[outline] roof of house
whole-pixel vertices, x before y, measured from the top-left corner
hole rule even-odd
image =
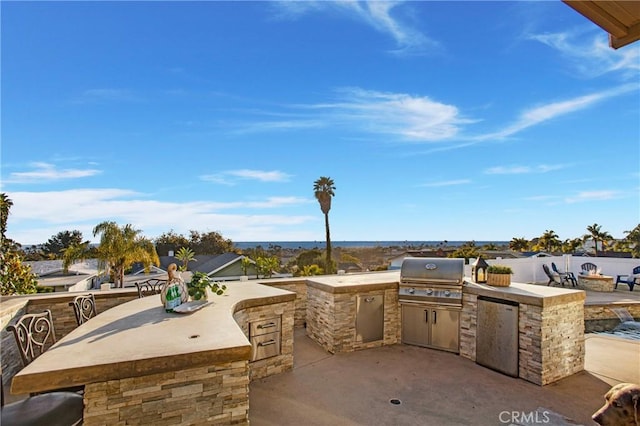
[[[626,0],[606,0],[602,1],[576,0],[563,0],[563,2],[578,12],[609,33],[610,46],[616,49],[627,45],[636,41],[640,40],[640,1]]]

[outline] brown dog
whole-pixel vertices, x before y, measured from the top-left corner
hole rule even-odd
[[[592,415],[592,419],[601,426],[640,426],[640,386],[632,383],[621,383],[612,387],[605,395],[605,405]]]

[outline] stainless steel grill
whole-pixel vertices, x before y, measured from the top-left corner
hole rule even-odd
[[[399,301],[409,301],[458,306],[462,306],[462,292],[464,268],[464,259],[436,258],[407,258],[402,262],[399,289]]]
[[[434,348],[459,353],[459,319],[462,306],[462,293],[464,269],[464,259],[434,258],[407,258],[402,262],[399,287],[399,300],[401,307],[402,343]]]

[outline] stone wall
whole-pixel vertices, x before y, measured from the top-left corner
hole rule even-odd
[[[77,327],[75,316],[73,309],[69,304],[77,294],[85,294],[89,292],[77,293],[62,292],[51,294],[40,294],[27,297],[23,296],[3,297],[0,313],[0,365],[5,396],[9,402],[13,399],[9,392],[11,381],[14,375],[23,368],[23,366],[18,348],[12,333],[5,328],[26,313],[39,313],[47,309],[51,310],[56,339],[59,340]],[[98,313],[138,297],[136,289],[123,289],[121,290],[112,290],[107,292],[93,291],[96,301],[96,308]]]
[[[307,295],[307,289],[306,280],[291,280],[290,279],[283,281],[260,281],[260,284],[266,285],[296,293],[294,320],[294,327],[299,328],[305,327],[306,323]]]
[[[249,326],[250,322],[265,320],[277,316],[281,316],[281,342],[280,355],[260,360],[254,361],[249,363],[249,378],[253,380],[284,372],[293,369],[293,351],[294,337],[293,329],[295,306],[294,301],[289,302],[249,308],[239,311],[234,314],[234,319],[241,327],[245,335],[249,340]]]
[[[208,367],[203,367],[99,383],[85,385],[85,403],[84,426],[105,425],[146,424],[158,426],[165,425],[220,425],[248,425],[249,396],[248,361],[236,361]]]
[[[584,309],[582,300],[564,304],[544,307],[523,304],[519,304],[519,377],[523,379],[539,385],[545,385],[584,370],[585,353],[584,336]],[[477,302],[477,295],[464,293],[463,298],[463,305],[460,324],[460,356],[476,361]]]
[[[467,358],[475,362],[476,358],[476,341],[477,319],[477,295],[463,292],[463,304],[460,319],[460,356]]]
[[[320,290],[314,287],[308,287],[307,310],[307,334],[327,351],[333,353],[347,352],[398,343],[400,339],[400,319],[397,289],[380,290],[363,293],[332,293]],[[357,339],[356,332],[356,303],[357,297],[362,295],[375,296],[384,296],[384,321],[383,340],[365,343]]]

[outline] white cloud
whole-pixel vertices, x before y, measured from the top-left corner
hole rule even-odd
[[[55,165],[43,162],[35,162],[30,164],[33,170],[22,172],[14,172],[10,174],[8,179],[5,180],[5,183],[41,183],[49,181],[56,181],[68,179],[74,179],[94,176],[103,172],[101,170],[93,169],[57,169]]]
[[[602,31],[598,30],[596,36],[586,35],[582,32],[572,31],[561,33],[539,34],[530,35],[529,39],[538,41],[559,51],[564,58],[568,58],[575,70],[579,72],[582,77],[593,78],[613,72],[621,72],[623,77],[637,79],[637,73],[640,68],[640,49],[629,48],[625,49],[612,49],[608,44],[608,36]]]
[[[596,104],[610,98],[614,97],[638,90],[638,83],[632,83],[616,87],[612,89],[594,93],[562,101],[553,102],[523,111],[514,123],[497,132],[480,136],[475,140],[501,139],[515,134],[530,127],[540,124],[558,117],[591,107]]]
[[[453,138],[458,134],[461,125],[472,121],[461,117],[457,107],[434,101],[425,96],[414,96],[402,93],[390,93],[367,90],[356,88],[345,88],[339,90],[341,100],[335,103],[313,105],[313,108],[329,110],[335,121],[343,120],[349,128],[358,128],[364,131],[389,134],[400,137],[406,141],[427,142],[441,141]]]
[[[408,2],[396,1],[285,1],[275,3],[279,8],[279,18],[297,19],[306,14],[319,13],[345,15],[350,18],[363,22],[377,31],[393,38],[397,46],[393,53],[404,55],[416,55],[425,54],[439,48],[439,43],[423,34],[418,30],[405,24],[393,16],[393,11],[405,6]]]
[[[74,101],[78,103],[103,102],[103,101],[114,102],[127,102],[138,101],[141,99],[130,90],[117,88],[95,88],[93,89],[88,89],[81,93]]]
[[[599,191],[584,191],[580,192],[574,196],[568,197],[565,200],[565,202],[570,203],[582,202],[587,201],[603,201],[613,199],[619,197],[619,192],[611,190],[601,190]]]
[[[560,164],[551,165],[545,164],[540,165],[532,166],[522,166],[518,165],[510,166],[498,166],[489,168],[483,171],[486,174],[521,174],[544,173],[563,169],[568,166]]]
[[[472,182],[468,179],[457,179],[459,180],[454,180],[444,181],[425,183],[419,186],[426,187],[443,187],[447,186],[464,185],[471,183]]]
[[[264,199],[221,203],[208,201],[174,202],[147,199],[146,195],[123,189],[78,189],[72,190],[45,192],[15,192],[8,194],[13,203],[7,234],[11,238],[22,244],[36,244],[45,242],[53,235],[63,230],[81,230],[85,239],[93,239],[92,230],[95,225],[107,220],[115,221],[120,224],[130,223],[148,237],[153,238],[172,229],[177,233],[188,234],[188,230],[217,231],[236,241],[254,241],[267,236],[271,239],[276,228],[284,227],[282,238],[288,233],[299,238],[315,239],[295,231],[296,226],[320,220],[318,216],[273,214],[263,211],[309,204],[315,200],[298,197],[268,197]]]
[[[255,180],[263,182],[289,182],[291,175],[276,170],[272,171],[268,171],[244,169],[235,170],[225,171],[220,173],[200,176],[201,180],[214,183],[228,185],[234,185],[237,179],[251,180]]]

